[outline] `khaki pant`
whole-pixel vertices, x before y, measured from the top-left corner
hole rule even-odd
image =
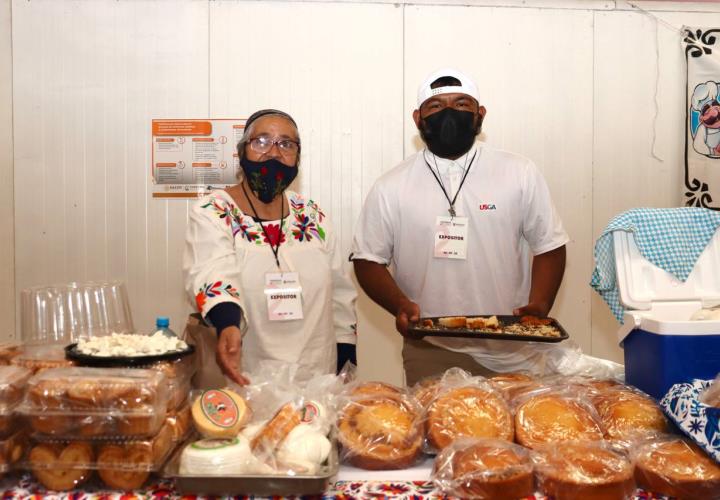
[[[470,355],[454,352],[433,345],[423,340],[404,338],[402,354],[405,373],[406,385],[411,386],[423,378],[434,375],[440,374],[452,367],[458,367],[469,372],[473,375],[479,375],[490,378],[498,373],[484,367],[476,362]]]
[[[208,326],[197,312],[189,315],[183,335],[183,339],[189,343],[195,345],[196,355],[195,353],[197,370],[192,379],[192,387],[198,389],[215,389],[227,386],[226,380],[216,362],[217,334],[215,328]]]

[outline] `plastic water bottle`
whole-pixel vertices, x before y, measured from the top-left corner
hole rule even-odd
[[[162,332],[163,335],[169,338],[178,338],[176,334],[169,327],[169,317],[156,317],[156,330],[154,333]]]

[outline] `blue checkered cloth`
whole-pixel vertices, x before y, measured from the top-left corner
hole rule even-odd
[[[670,273],[683,282],[687,280],[697,260],[712,238],[720,223],[720,212],[702,208],[683,207],[681,208],[657,209],[646,208],[632,209],[613,218],[596,242],[594,250],[595,267],[591,279],[590,286],[597,291],[609,306],[615,316],[622,325],[624,308],[620,301],[616,277],[616,263],[612,235],[614,231],[625,231],[633,233],[635,243],[643,257],[656,266]]]

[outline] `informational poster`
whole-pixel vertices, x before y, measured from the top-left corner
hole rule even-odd
[[[236,147],[244,131],[246,119],[153,119],[152,124],[152,170],[153,198],[194,198],[205,194],[213,189],[220,189],[236,184],[239,161]]]

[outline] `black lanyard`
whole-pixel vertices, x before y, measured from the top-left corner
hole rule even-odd
[[[280,227],[276,246],[273,246],[272,241],[267,232],[262,221],[260,221],[260,218],[244,186],[244,183],[241,183],[241,187],[249,203],[255,217],[261,227],[263,232],[274,255],[278,269],[281,270],[278,257],[280,245],[281,246],[284,218],[284,191],[281,195],[281,208]]]
[[[450,198],[439,176],[439,168],[437,175],[435,172],[427,161],[423,152],[424,161],[436,180],[446,198],[449,204],[449,213],[451,217],[456,217],[456,212],[454,206],[458,196],[463,186],[478,151],[476,151],[465,171],[458,188],[452,200]],[[436,167],[437,169],[437,163],[435,160]]]

